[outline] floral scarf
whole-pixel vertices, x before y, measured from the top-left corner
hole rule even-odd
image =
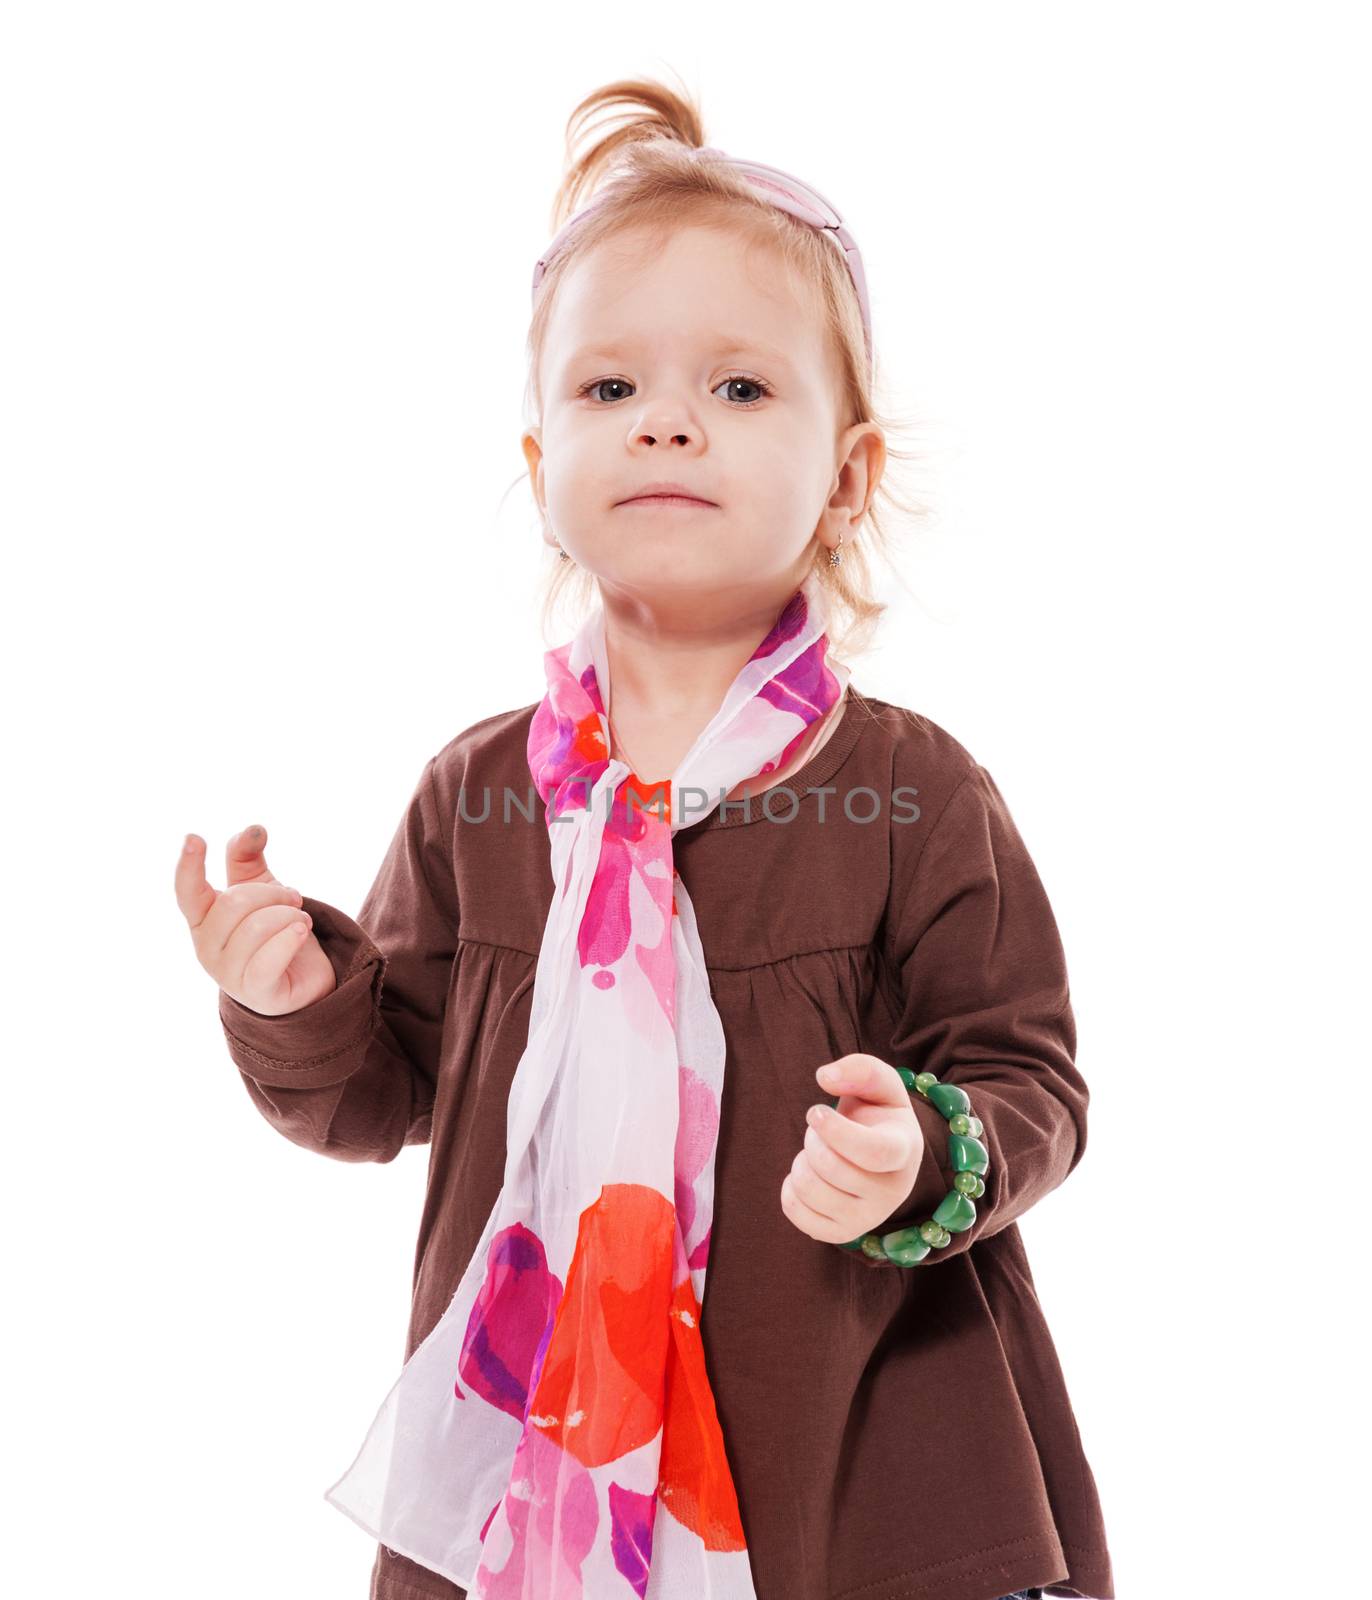
[[[700,1324],[709,1253],[725,1039],[710,989],[691,901],[673,865],[672,836],[744,782],[778,769],[844,692],[850,669],[827,661],[826,594],[813,572],[788,601],[666,786],[645,787],[611,751],[603,606],[597,608],[570,643],[544,654],[548,690],[532,718],[527,749],[533,781],[547,808],[554,890],[537,961],[528,1038],[508,1095],[505,1181],[470,1263],[445,1312],[402,1368],[350,1468],[324,1497],[384,1544],[465,1588],[477,1600],[703,1600],[756,1600],[743,1525],[706,1366]]]

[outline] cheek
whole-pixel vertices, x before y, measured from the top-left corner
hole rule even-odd
[[[788,435],[778,440],[757,441],[755,448],[743,456],[731,453],[728,477],[737,484],[739,493],[757,507],[765,506],[792,525],[814,521],[823,502],[827,479],[828,456],[823,445],[799,440]]]
[[[550,509],[571,517],[601,509],[612,503],[615,497],[615,488],[603,460],[603,453],[579,444],[574,438],[563,436],[546,449],[544,473],[545,491]]]

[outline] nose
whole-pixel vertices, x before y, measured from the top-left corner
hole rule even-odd
[[[635,419],[629,442],[632,447],[664,444],[684,447],[699,446],[703,441],[703,432],[686,421],[685,408],[666,396],[662,396],[644,406]]]
[[[688,445],[693,442],[692,435],[681,431],[671,433],[654,431],[644,431],[636,434],[634,441],[640,444],[655,445],[662,441],[672,444]]]

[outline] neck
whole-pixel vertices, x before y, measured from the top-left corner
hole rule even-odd
[[[678,605],[648,602],[602,586],[610,707],[650,720],[706,722],[713,715],[742,668],[774,625],[782,608],[799,585],[798,581],[781,585],[757,604],[741,604],[735,591],[703,605],[697,596]]]

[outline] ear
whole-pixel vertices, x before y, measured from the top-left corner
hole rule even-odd
[[[521,437],[521,449],[527,464],[532,490],[541,516],[543,541],[551,547],[556,547],[557,542],[548,523],[543,481],[543,455],[541,443],[541,427],[531,427]]]
[[[833,544],[837,544],[837,533],[859,523],[866,514],[885,468],[887,456],[884,434],[875,422],[855,425],[840,436],[835,487],[825,507],[826,518],[832,521]]]
[[[521,437],[520,444],[540,506],[542,506],[542,460],[541,427],[533,426],[525,430]]]

